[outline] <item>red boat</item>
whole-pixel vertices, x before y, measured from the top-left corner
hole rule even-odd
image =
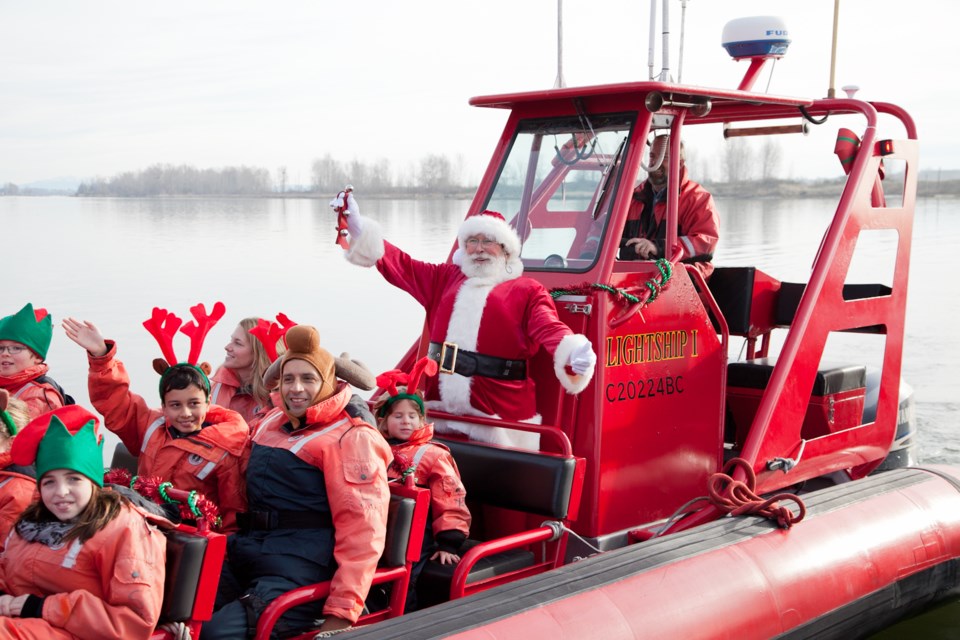
[[[901,394],[901,361],[918,163],[917,127],[899,105],[848,98],[800,98],[756,92],[752,86],[766,61],[784,54],[788,41],[782,25],[750,21],[735,25],[759,35],[726,41],[732,57],[751,63],[738,89],[718,89],[678,84],[665,79],[473,98],[472,105],[511,111],[468,214],[490,208],[503,212],[522,233],[524,271],[553,291],[560,316],[574,331],[587,335],[598,350],[598,367],[590,387],[576,397],[562,391],[543,352],[531,363],[543,425],[455,417],[460,421],[540,433],[540,451],[525,451],[449,438],[476,518],[472,547],[453,571],[426,570],[419,583],[437,604],[403,615],[410,563],[418,556],[425,515],[423,496],[411,487],[395,488],[387,554],[375,582],[395,582],[393,605],[361,619],[351,638],[511,638],[525,637],[680,638],[861,638],[955,591],[960,583],[960,469],[916,467],[911,455],[912,399]],[[668,199],[666,261],[620,261],[617,252],[635,182],[643,174],[653,134],[671,132],[670,185],[678,184],[679,140],[690,127],[722,127],[726,137],[788,134],[819,126],[834,130],[845,183],[806,282],[782,282],[760,267],[717,268],[708,281],[688,262],[677,236],[677,198]],[[848,270],[862,242],[878,231],[897,235],[889,281],[848,282]],[[830,336],[851,333],[875,336],[879,367],[837,360],[826,347]],[[264,637],[287,607],[327,594],[323,584],[280,597],[261,619],[257,637]],[[425,337],[414,344],[398,367],[406,369],[427,351]],[[731,338],[746,340],[746,359],[735,361],[729,356]],[[597,228],[603,233],[598,253],[582,251]],[[454,417],[433,412],[436,421]]]

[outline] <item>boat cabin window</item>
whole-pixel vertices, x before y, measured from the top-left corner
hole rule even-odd
[[[508,153],[487,200],[486,208],[498,211],[517,229],[523,243],[521,257],[526,269],[554,271],[585,271],[591,267],[598,252],[584,249],[601,241],[627,149],[627,144],[635,118],[633,114],[584,115],[579,117],[527,120],[519,123]]]

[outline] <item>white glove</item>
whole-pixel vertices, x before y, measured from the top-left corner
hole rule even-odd
[[[574,372],[578,375],[583,375],[590,371],[595,365],[597,359],[591,344],[588,342],[573,350],[570,355],[567,363]]]
[[[363,227],[362,219],[359,213],[353,213],[346,215],[347,228],[349,233],[352,238],[359,238],[362,233]]]

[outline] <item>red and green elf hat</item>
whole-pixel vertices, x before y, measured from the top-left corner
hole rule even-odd
[[[388,371],[377,376],[376,381],[378,386],[385,389],[387,397],[378,411],[377,415],[380,419],[388,414],[392,406],[397,402],[404,399],[410,400],[417,404],[421,414],[425,416],[425,409],[423,399],[417,390],[422,375],[431,376],[436,374],[438,369],[438,363],[430,358],[424,357],[415,363],[409,374],[398,369]],[[404,387],[403,391],[398,390],[400,385]]]
[[[58,469],[69,469],[82,474],[99,486],[103,487],[103,438],[98,432],[99,419],[80,405],[69,405],[43,414],[32,420],[22,429],[14,440],[11,449],[11,459],[14,464],[23,465],[35,464],[37,478],[41,478],[47,472]]]
[[[51,317],[45,309],[34,309],[31,303],[27,303],[22,309],[15,314],[0,319],[0,340],[7,340],[20,343],[31,349],[43,360],[45,359],[52,339],[53,330]]]

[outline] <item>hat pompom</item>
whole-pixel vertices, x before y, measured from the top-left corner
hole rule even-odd
[[[288,351],[303,353],[308,353],[313,352],[320,348],[319,332],[313,327],[303,325],[299,325],[288,330],[286,338]]]

